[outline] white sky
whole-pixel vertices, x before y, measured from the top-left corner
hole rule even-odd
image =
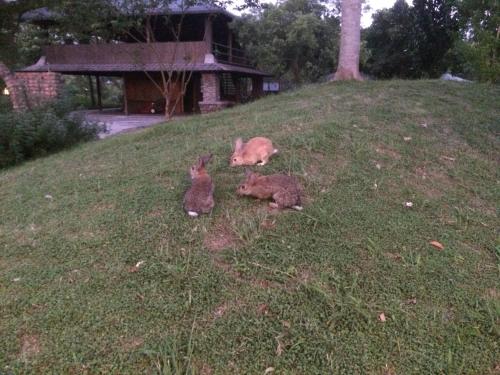
[[[380,9],[386,8],[390,8],[394,4],[395,0],[365,0],[365,5],[369,5],[371,10],[362,14],[361,24],[363,28],[368,26],[373,22],[371,17],[373,13]],[[261,2],[272,3],[276,3],[278,0],[261,0]],[[235,14],[239,14],[241,13],[229,7],[231,12]],[[238,5],[239,1],[235,0],[235,5]],[[407,0],[408,3],[412,0]]]

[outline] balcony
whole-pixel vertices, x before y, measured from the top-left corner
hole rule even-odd
[[[75,71],[85,71],[92,70],[107,71],[160,70],[181,69],[185,70],[192,66],[204,64],[205,55],[208,51],[207,44],[202,41],[197,42],[191,42],[135,43],[96,44],[82,45],[54,45],[44,47],[45,64],[52,67],[56,71],[66,67]]]
[[[251,67],[252,65],[249,59],[245,54],[243,50],[226,45],[217,43],[212,43],[212,52],[217,62],[246,67]]]

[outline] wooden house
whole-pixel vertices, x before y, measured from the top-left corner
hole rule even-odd
[[[147,34],[131,33],[111,43],[50,45],[43,48],[43,55],[37,63],[18,71],[16,75],[26,83],[28,95],[42,99],[57,96],[60,88],[60,74],[96,76],[98,101],[100,106],[100,76],[115,76],[123,78],[123,108],[126,114],[136,113],[161,112],[165,110],[166,100],[160,88],[165,87],[162,77],[173,77],[168,86],[169,112],[175,114],[211,112],[250,99],[258,97],[262,94],[263,79],[267,74],[252,67],[241,49],[229,25],[235,16],[224,9],[211,5],[197,5],[182,7],[175,3],[167,10],[157,9],[148,10],[147,17],[152,26]],[[182,21],[180,33],[174,36],[166,22],[176,24]],[[48,16],[43,12],[45,22]],[[28,14],[23,17],[30,21]],[[30,20],[36,20],[36,15]],[[183,75],[186,79],[179,79]]]

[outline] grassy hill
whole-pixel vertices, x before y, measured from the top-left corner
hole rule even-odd
[[[498,239],[500,92],[499,86],[421,81],[417,82],[391,81],[315,85],[207,116],[195,116],[147,130],[89,144],[0,172],[0,373],[135,373],[264,374],[321,374],[332,373],[383,374],[494,373],[499,370],[500,246]],[[265,173],[290,172],[298,176],[306,193],[303,211],[270,212],[266,203],[237,197],[235,191],[244,171],[227,167],[234,137],[269,136],[281,151],[269,164],[258,169]],[[216,156],[208,169],[216,182],[216,207],[212,215],[192,220],[182,212],[181,200],[188,183],[187,170],[200,154],[210,151]],[[434,240],[445,245],[440,251],[428,243]]]

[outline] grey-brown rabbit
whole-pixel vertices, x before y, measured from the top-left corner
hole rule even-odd
[[[295,177],[282,174],[277,174],[265,176],[247,170],[245,175],[246,177],[245,181],[238,187],[237,192],[240,195],[252,196],[261,199],[268,199],[272,198],[275,202],[270,202],[268,206],[279,209],[290,207],[298,210],[302,210],[301,201],[301,190],[297,180]]]
[[[189,216],[196,217],[203,213],[210,213],[214,206],[213,191],[214,193],[214,185],[211,178],[206,171],[206,164],[212,159],[212,154],[210,154],[199,158],[198,162],[190,168],[190,173],[192,185],[186,192],[184,196],[184,202],[183,200],[184,209]]]

